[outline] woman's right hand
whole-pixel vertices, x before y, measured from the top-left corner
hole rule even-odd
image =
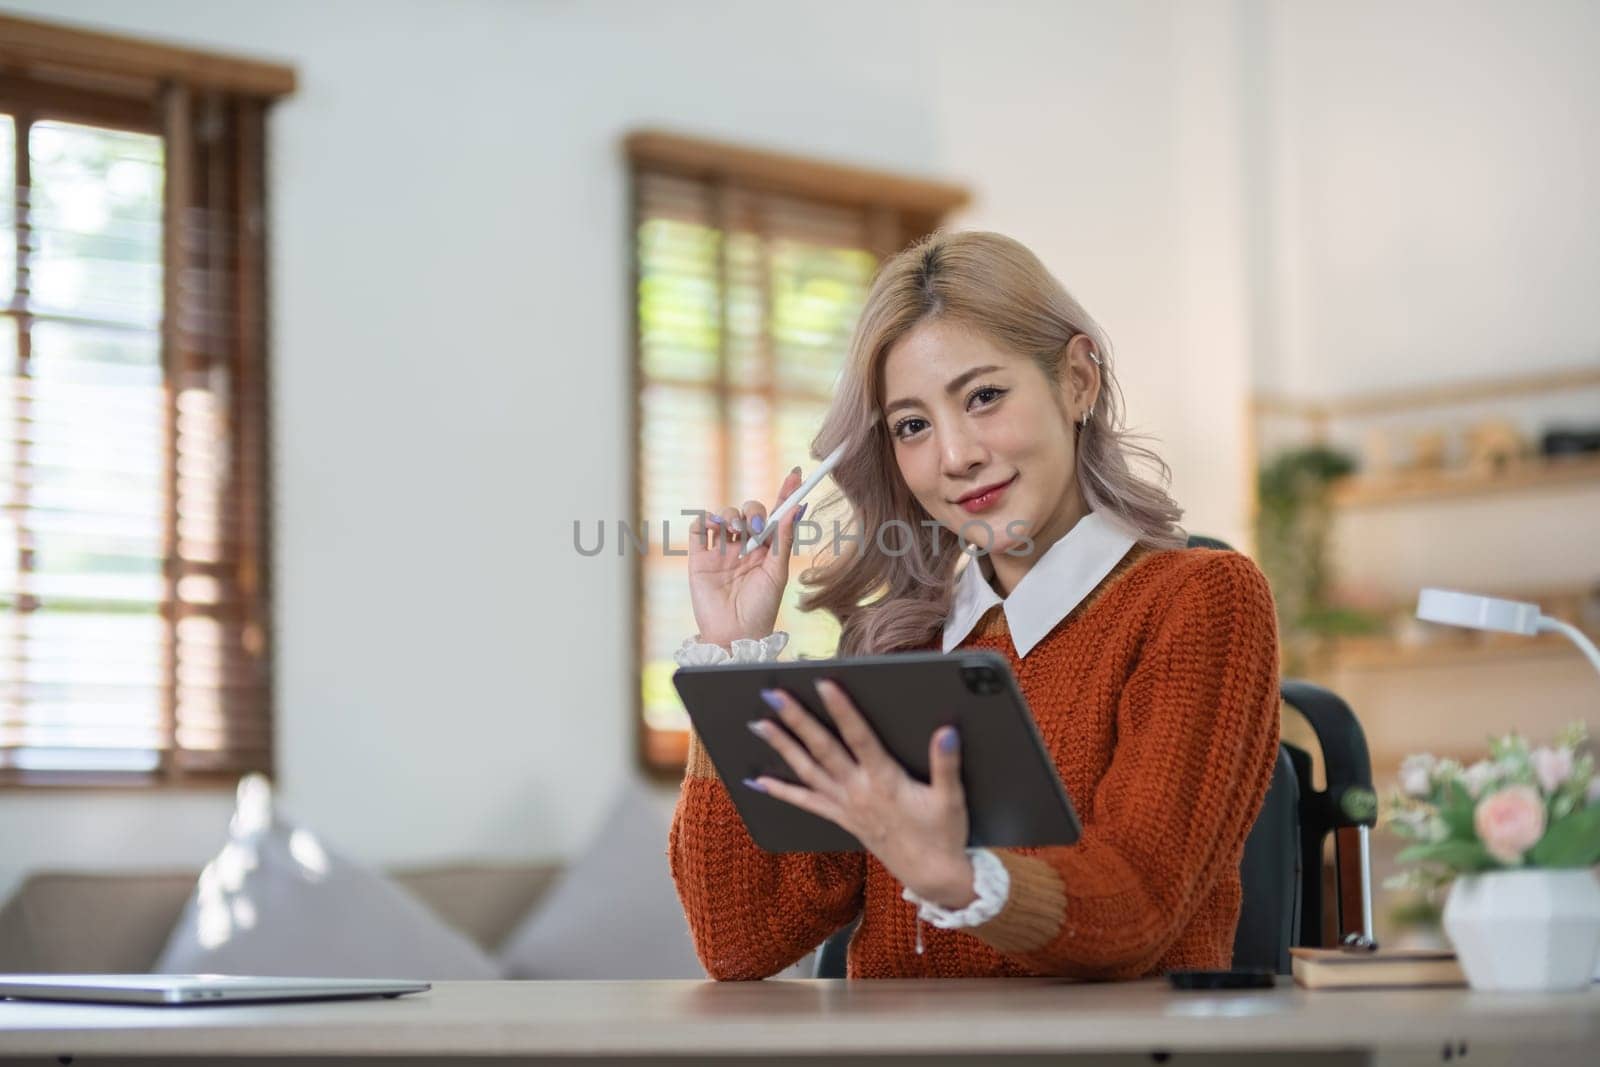
[[[773,633],[788,578],[796,525],[802,516],[805,505],[793,510],[783,519],[778,530],[767,535],[760,546],[745,556],[741,554],[746,540],[764,526],[769,511],[759,500],[747,500],[742,507],[730,507],[696,517],[690,528],[689,575],[691,600],[700,641],[731,648],[732,640],[743,638],[758,640]],[[780,486],[774,510],[801,484],[800,468],[791,470]]]

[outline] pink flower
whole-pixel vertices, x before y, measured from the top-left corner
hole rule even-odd
[[[1573,755],[1571,749],[1541,747],[1531,753],[1531,762],[1538,780],[1545,793],[1552,794],[1571,777],[1573,769]]]
[[[1536,789],[1529,785],[1519,784],[1504,787],[1487,795],[1476,806],[1474,821],[1476,832],[1490,855],[1503,864],[1514,865],[1521,862],[1524,854],[1540,840],[1546,829],[1546,814],[1544,802]]]

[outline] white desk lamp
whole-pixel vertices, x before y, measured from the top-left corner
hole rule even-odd
[[[1596,669],[1600,672],[1600,651],[1581,630],[1561,620],[1544,616],[1535,604],[1438,589],[1423,589],[1419,596],[1416,617],[1424,621],[1480,630],[1514,633],[1529,636],[1545,632],[1559,632],[1575,643]],[[1593,977],[1600,982],[1600,966]]]
[[[1537,605],[1453,591],[1432,588],[1421,590],[1415,616],[1424,621],[1480,630],[1514,633],[1530,636],[1545,632],[1560,632],[1578,646],[1596,670],[1600,672],[1600,651],[1581,630],[1561,620],[1544,616]]]

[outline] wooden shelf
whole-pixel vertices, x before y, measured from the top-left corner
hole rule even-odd
[[[1508,635],[1482,638],[1448,638],[1417,644],[1404,644],[1385,638],[1344,639],[1336,643],[1334,649],[1315,664],[1315,670],[1381,670],[1461,666],[1570,657],[1581,663],[1581,654],[1571,641],[1559,634],[1541,634],[1531,637]]]
[[[1416,387],[1390,389],[1318,400],[1263,393],[1256,394],[1251,401],[1254,414],[1293,417],[1322,423],[1335,418],[1371,416],[1490,401],[1501,401],[1508,397],[1600,388],[1600,366],[1575,366],[1531,374],[1494,379],[1448,382]]]
[[[1542,488],[1590,484],[1600,485],[1600,453],[1531,459],[1511,466],[1493,474],[1470,471],[1411,472],[1386,475],[1352,475],[1334,484],[1329,498],[1337,508],[1355,508],[1433,499],[1509,493]]]

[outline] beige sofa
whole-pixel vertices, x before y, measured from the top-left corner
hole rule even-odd
[[[0,911],[0,973],[57,973],[70,972],[143,973],[152,969],[196,884],[196,870],[140,873],[37,872],[25,879]],[[467,935],[492,956],[549,888],[562,869],[560,864],[532,865],[445,865],[389,872],[391,877],[430,907],[444,922]]]

